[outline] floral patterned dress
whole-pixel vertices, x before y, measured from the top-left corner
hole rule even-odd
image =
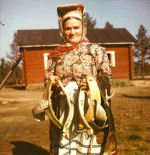
[[[92,139],[93,143],[91,150],[90,148],[90,153],[96,154],[100,154],[101,147],[100,144],[98,144],[96,140],[96,136],[94,134],[92,137],[88,135],[85,131],[79,133],[78,130],[79,121],[79,117],[77,105],[78,100],[77,100],[81,79],[83,77],[90,76],[88,75],[95,77],[96,79],[97,74],[97,70],[101,70],[104,74],[107,74],[110,78],[111,76],[111,72],[108,58],[104,48],[96,44],[94,44],[87,42],[81,42],[83,43],[79,43],[77,47],[70,51],[62,55],[51,58],[48,62],[48,67],[45,74],[45,79],[47,79],[51,77],[51,75],[55,75],[59,77],[64,85],[66,90],[70,97],[74,102],[74,116],[71,124],[70,129],[68,134],[69,140],[65,138],[61,132],[55,126],[50,129],[51,135],[51,147],[50,149],[53,154],[58,154],[63,155],[68,154],[72,155],[81,154],[88,154],[89,152],[90,144]],[[60,100],[61,104],[59,105],[61,105],[59,113],[62,113],[64,109],[65,102],[63,98],[63,96]]]
[[[73,50],[63,55],[59,56],[53,58],[48,60],[48,66],[46,71],[45,76],[46,79],[50,77],[52,75],[57,75],[62,81],[65,86],[73,77],[77,82],[80,82],[80,78],[83,76],[86,76],[91,75],[96,77],[97,73],[97,69],[100,69],[110,77],[111,76],[111,72],[108,58],[104,48],[96,44],[93,44],[88,42],[85,42],[81,43]]]

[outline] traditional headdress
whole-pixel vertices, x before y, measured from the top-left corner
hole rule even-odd
[[[78,19],[82,21],[82,24],[84,20],[83,16],[84,18],[84,5],[82,4],[70,4],[72,5],[67,5],[59,6],[57,9],[59,24],[60,30],[60,34],[63,39],[64,39],[63,32],[63,25],[64,21],[68,20],[67,19],[72,17]]]
[[[62,22],[66,19],[70,17],[74,17],[79,19],[82,20],[84,12],[84,5],[82,4],[70,4],[72,5],[67,5],[59,6],[57,9],[57,11],[59,18],[61,21]]]
[[[75,18],[81,20],[83,25],[82,24],[83,31],[84,29],[84,22],[85,24],[84,15],[84,5],[82,4],[70,4],[72,5],[67,5],[59,6],[57,9],[59,25],[60,30],[60,34],[65,43],[61,44],[61,46],[57,47],[54,49],[49,53],[49,57],[54,57],[65,54],[65,53],[70,51],[74,49],[74,48],[78,48],[77,43],[66,43],[66,42],[63,31],[64,31],[63,28],[63,24],[67,19],[71,18]],[[88,42],[87,38],[86,40],[84,34],[83,32],[80,42]]]

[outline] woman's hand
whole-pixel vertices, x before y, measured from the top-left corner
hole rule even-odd
[[[55,79],[59,79],[59,77],[57,76],[51,75],[51,76],[47,78],[46,77],[44,81],[45,87],[49,81],[50,81],[54,82],[52,84],[54,88],[60,88],[58,81]]]
[[[81,81],[80,85],[82,90],[88,90],[89,89],[88,85],[87,80],[86,78],[82,78]]]

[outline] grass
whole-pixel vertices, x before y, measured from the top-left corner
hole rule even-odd
[[[143,145],[139,147],[139,151],[143,151],[142,152],[150,150],[150,147],[146,145]]]
[[[149,155],[150,151],[150,145],[145,139],[143,134],[143,130],[142,126],[143,122],[134,120],[134,122],[130,121],[130,123],[125,125],[127,126],[120,126],[120,124],[119,123],[116,127],[117,133],[118,145],[117,154],[120,155]]]
[[[130,124],[128,125],[130,130],[136,131],[140,131],[141,130],[141,126],[138,122],[137,124]]]
[[[136,124],[136,123],[132,125],[130,123],[128,126],[128,130],[126,130],[126,132],[121,131],[117,131],[118,147],[118,155],[149,155],[150,150],[150,146],[149,145],[144,139],[142,134],[141,133],[142,129],[139,124]],[[120,130],[119,128],[118,130]]]
[[[133,134],[129,136],[128,139],[133,141],[137,141],[142,140],[144,139],[140,136],[135,134]]]
[[[117,81],[113,81],[112,84],[112,86],[117,87],[124,87],[128,85],[126,81],[122,81],[118,80]]]
[[[40,87],[38,88],[37,88],[26,90],[29,91],[43,91],[44,93],[45,88],[43,87],[44,88]]]
[[[137,151],[131,155],[146,155],[148,154],[141,152],[137,152]]]

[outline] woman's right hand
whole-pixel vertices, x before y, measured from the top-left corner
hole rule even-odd
[[[44,85],[46,86],[49,81],[50,81],[54,82],[51,84],[55,87],[60,87],[58,83],[57,78],[59,81],[59,77],[57,76],[52,75],[50,76],[49,77],[44,79]]]
[[[82,90],[88,90],[89,89],[88,85],[87,80],[86,78],[82,78],[81,81],[80,85]]]
[[[50,78],[50,79],[53,83],[51,84],[55,87],[60,87],[58,81],[56,80],[60,80],[58,76],[56,76],[52,75]]]

